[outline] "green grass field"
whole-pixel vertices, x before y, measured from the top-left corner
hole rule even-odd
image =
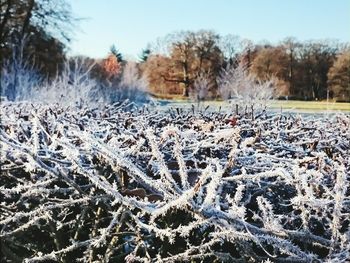
[[[350,112],[350,103],[345,103],[335,102],[331,101],[327,103],[327,101],[294,101],[272,100],[268,105],[268,107],[274,109],[290,110],[307,111],[305,112],[314,111],[328,111],[326,110],[335,111],[339,111]],[[182,104],[190,104],[194,103],[180,96],[176,98],[162,100],[167,102],[168,104],[172,104],[173,106],[178,107]],[[228,106],[228,102],[217,100],[211,101],[206,101],[202,103],[203,107],[209,106],[214,107],[218,107],[222,106],[223,107]]]
[[[346,111],[350,111],[350,103],[331,102],[323,101],[272,101],[270,107],[275,108],[289,109],[306,110],[335,110]]]

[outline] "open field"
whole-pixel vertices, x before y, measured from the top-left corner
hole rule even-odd
[[[274,110],[284,110],[302,112],[312,112],[333,111],[350,112],[350,103],[329,102],[323,101],[294,101],[288,100],[290,101],[278,100],[273,100],[268,103],[268,108]],[[159,100],[162,104],[168,107],[190,107],[194,103],[189,100],[179,99],[175,99],[171,100]],[[201,104],[203,108],[208,106],[214,110],[221,108],[226,108],[230,107],[230,104],[224,101],[218,100],[211,101],[206,101]]]
[[[331,101],[327,103],[327,101],[290,101],[292,100],[286,101],[278,101],[274,100],[270,105],[270,107],[275,108],[292,109],[301,110],[322,111],[330,110],[333,111],[350,111],[350,103],[331,102]]]
[[[226,120],[227,115],[222,112],[165,111],[160,109],[128,107],[124,104],[107,105],[103,108],[84,108],[80,109],[31,103],[2,103],[0,134],[1,141],[0,212],[0,235],[2,242],[2,258],[6,262],[76,262],[80,259],[84,262],[204,262],[262,262],[268,260],[284,262],[345,262],[350,256],[349,203],[350,191],[349,164],[350,150],[349,139],[350,119],[348,114],[328,115],[327,120],[275,113],[259,115],[254,120],[241,116],[236,120]]]

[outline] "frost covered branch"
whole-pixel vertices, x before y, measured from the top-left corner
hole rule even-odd
[[[223,122],[224,113],[187,114],[181,117],[135,107],[129,113],[123,110],[125,104],[108,105],[103,108],[65,108],[58,105],[4,102],[2,106],[1,139],[1,201],[0,236],[2,240],[2,259],[6,261],[17,260],[32,262],[52,260],[62,262],[98,261],[103,262],[127,261],[131,262],[218,261],[278,260],[287,262],[344,261],[349,257],[349,227],[348,220],[350,211],[349,184],[349,138],[350,118],[345,115],[332,115],[326,119],[304,119],[290,115],[262,115],[254,120],[241,117],[235,128]]]

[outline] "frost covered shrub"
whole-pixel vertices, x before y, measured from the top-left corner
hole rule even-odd
[[[210,81],[210,76],[209,72],[201,72],[195,80],[193,86],[194,87],[190,90],[189,95],[192,101],[196,102],[198,106],[199,109],[199,106],[200,102],[204,101],[208,94],[209,90],[209,89],[212,85]]]
[[[96,62],[92,62],[85,58],[79,57],[75,57],[67,60],[64,65],[63,70],[52,80],[44,81],[35,70],[35,68],[26,63],[23,59],[15,59],[10,62],[6,62],[2,69],[1,86],[1,95],[12,101],[30,101],[51,104],[58,104],[62,106],[76,107],[80,108],[85,107],[100,107],[105,104],[111,104],[127,100],[136,104],[143,104],[151,101],[147,93],[147,82],[143,77],[139,77],[136,64],[131,62],[127,63],[123,72],[121,81],[114,83],[112,87],[107,87],[100,81],[92,77],[90,73]]]
[[[224,100],[228,100],[241,106],[242,108],[249,107],[263,108],[266,107],[268,100],[272,99],[274,94],[276,80],[272,78],[266,81],[261,81],[257,79],[251,74],[247,70],[246,66],[241,63],[237,66],[233,64],[229,64],[226,68],[222,70],[217,80],[219,88],[219,92],[221,96]]]
[[[137,103],[142,103],[149,102],[149,98],[147,94],[148,84],[147,80],[144,76],[140,76],[139,71],[135,62],[128,62],[125,66],[123,70],[121,81],[117,87],[117,93],[116,91],[117,101],[129,100]]]
[[[41,84],[43,80],[33,66],[21,59],[16,57],[15,56],[12,60],[6,61],[1,66],[1,76],[0,80],[1,90],[1,96],[6,98],[11,101],[30,100],[33,96],[36,90]]]
[[[99,93],[100,86],[98,85],[97,81],[90,77],[91,70],[94,66],[94,63],[86,63],[86,59],[77,57],[76,58],[65,61],[63,70],[54,80],[45,82],[38,88],[34,97],[34,100],[47,103],[57,103],[63,106],[79,107],[88,106],[96,106],[98,102],[103,102],[104,98]]]
[[[350,257],[349,202],[349,134],[350,118],[346,115],[331,116],[327,119],[304,119],[299,116],[265,115],[253,120],[241,118],[235,127],[223,123],[224,113],[191,114],[190,110],[172,114],[140,110],[124,112],[121,105],[108,105],[100,109],[68,109],[57,105],[2,103],[1,141],[0,214],[1,261],[6,262],[186,262],[212,262],[216,261],[239,262],[345,262]],[[207,130],[208,124],[215,128]]]

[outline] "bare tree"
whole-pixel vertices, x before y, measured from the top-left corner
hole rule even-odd
[[[211,78],[210,72],[201,72],[198,76],[194,82],[193,88],[190,90],[190,94],[189,95],[192,100],[197,103],[198,108],[199,110],[200,102],[202,102],[207,97],[210,87],[211,85],[212,87]]]
[[[228,64],[231,64],[236,63],[238,54],[242,52],[243,44],[242,46],[242,41],[239,36],[230,34],[229,35],[223,36],[220,40],[220,49],[221,49]]]
[[[34,90],[41,84],[43,80],[38,71],[30,60],[30,56],[24,54],[24,48],[27,43],[28,38],[24,37],[20,42],[14,51],[11,58],[4,61],[1,70],[1,95],[12,101],[27,100],[32,98]]]
[[[246,107],[261,106],[266,106],[267,101],[273,96],[274,92],[274,88],[275,80],[273,79],[266,81],[257,80],[253,75],[248,73],[246,66],[241,63],[236,67],[228,65],[227,67],[222,70],[217,80],[219,87],[219,91],[223,99],[237,104],[244,108]]]
[[[84,57],[75,57],[66,61],[62,73],[57,75],[54,80],[45,82],[42,86],[38,88],[32,100],[36,100],[48,103],[57,103],[63,106],[79,107],[80,108],[87,106],[94,106],[101,98],[102,100],[100,93],[98,96],[99,88],[98,83],[90,77],[91,70],[95,66],[95,62],[93,62]]]
[[[286,38],[282,43],[283,47],[284,46],[289,59],[288,63],[288,67],[289,73],[288,75],[290,87],[290,93],[293,94],[295,93],[295,69],[296,63],[297,49],[300,48],[300,45],[295,38],[289,37],[290,38]]]
[[[191,89],[197,76],[203,71],[209,71],[209,70],[215,74],[220,70],[223,60],[223,56],[219,46],[219,37],[215,32],[203,30],[198,32],[186,31],[176,32],[176,33],[169,35],[164,38],[164,46],[167,46],[168,50],[169,51],[162,55],[169,57],[169,60],[162,60],[169,63],[160,67],[165,70],[159,75],[166,82],[179,84],[183,89],[183,96],[188,97]]]
[[[136,62],[129,61],[125,66],[122,75],[121,82],[118,88],[119,98],[118,100],[125,100],[127,99],[137,103],[146,101],[148,98],[147,92],[148,90],[148,83],[147,78],[143,75],[140,76],[140,73]]]

